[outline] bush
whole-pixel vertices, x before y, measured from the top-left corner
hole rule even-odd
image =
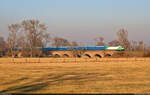
[[[118,51],[116,52],[111,56],[116,58],[117,57],[133,57],[133,55],[128,53],[129,52],[123,51]]]
[[[144,53],[144,57],[150,57],[150,51],[148,51]]]
[[[119,51],[115,53],[111,56],[114,57],[150,57],[150,51]]]

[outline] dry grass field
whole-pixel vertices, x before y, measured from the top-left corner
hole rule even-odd
[[[45,63],[41,61],[41,63],[36,62],[28,63],[9,63],[10,59],[12,62],[12,59],[6,58],[4,59],[0,59],[0,93],[150,93],[150,58],[148,59],[140,59],[124,61],[115,61],[118,59],[114,59],[114,61],[110,61],[105,59],[107,61],[87,62],[58,62],[54,63],[49,61],[49,63],[45,62]],[[7,64],[6,60],[8,60]],[[28,59],[23,59],[26,60]]]

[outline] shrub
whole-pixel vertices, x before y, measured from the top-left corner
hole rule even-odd
[[[144,53],[144,57],[150,57],[150,51],[148,51]]]

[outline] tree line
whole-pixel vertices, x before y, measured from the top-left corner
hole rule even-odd
[[[37,47],[47,47],[50,42],[52,42],[52,44],[51,45],[56,47],[65,46],[79,46],[79,44],[75,41],[71,42],[66,39],[61,37],[57,37],[51,38],[50,34],[51,33],[47,32],[47,27],[45,24],[41,24],[39,20],[24,20],[20,23],[14,24],[9,25],[8,27],[9,33],[8,37],[6,41],[5,42],[4,37],[0,36],[0,56],[10,56],[14,57],[16,53],[17,52],[13,49],[19,48],[23,56],[33,57],[38,56],[39,56],[44,52],[39,50]],[[146,46],[143,41],[138,41],[140,42],[134,41],[129,41],[128,36],[128,31],[124,29],[120,29],[116,34],[117,35],[117,39],[111,41],[106,44],[104,41],[104,37],[101,36],[95,39],[96,41],[96,46],[101,46],[105,45],[110,46],[117,46],[121,45],[123,47],[127,50],[132,51],[138,51],[147,50],[150,48],[146,47]]]

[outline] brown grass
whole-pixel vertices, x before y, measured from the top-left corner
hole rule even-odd
[[[35,63],[24,64],[4,63],[0,62],[0,93],[150,93],[150,61],[147,59],[144,60],[140,59],[133,60],[123,61],[108,61],[108,58],[107,61],[100,62],[74,62],[68,63],[70,62],[64,63]],[[1,59],[0,60],[1,61],[5,61],[7,60]]]

